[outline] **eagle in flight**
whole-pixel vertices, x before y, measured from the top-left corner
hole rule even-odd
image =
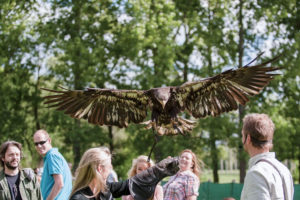
[[[145,124],[147,129],[153,128],[159,135],[168,135],[185,134],[193,129],[195,122],[178,116],[179,113],[186,111],[195,118],[203,118],[207,116],[217,116],[223,113],[238,109],[238,104],[244,105],[249,101],[248,97],[256,95],[278,74],[270,73],[279,69],[278,67],[267,67],[266,65],[276,60],[279,56],[260,64],[256,65],[250,66],[256,59],[262,55],[262,53],[248,64],[235,70],[231,69],[215,76],[192,82],[187,82],[180,86],[175,86],[156,88],[145,90],[126,90],[112,89],[88,88],[84,90],[69,90],[65,89],[60,91],[42,88],[54,94],[43,97],[46,99],[45,104],[49,104],[49,107],[53,107],[76,119],[86,119],[90,123],[101,126],[103,125],[123,127],[127,127],[129,123],[140,123]],[[147,111],[152,111],[151,120],[145,122],[147,115]]]

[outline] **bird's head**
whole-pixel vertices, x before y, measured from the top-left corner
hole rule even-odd
[[[159,101],[163,108],[163,110],[170,97],[170,87],[165,87],[163,88],[158,88],[154,89],[154,94],[155,98]]]

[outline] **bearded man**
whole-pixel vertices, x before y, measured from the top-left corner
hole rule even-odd
[[[37,180],[32,169],[29,168],[21,170],[20,166],[20,162],[22,155],[22,145],[15,141],[7,141],[1,145],[0,150],[0,155],[1,165],[3,168],[0,172],[0,199],[23,200],[27,199],[36,200],[42,200],[42,197],[39,185]]]

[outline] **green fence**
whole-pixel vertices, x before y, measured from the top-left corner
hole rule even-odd
[[[198,200],[222,200],[226,197],[232,197],[238,200],[240,199],[241,192],[243,187],[243,184],[233,183],[228,183],[220,184],[209,182],[203,182],[200,184],[199,195],[197,199]],[[294,200],[300,200],[300,184],[296,184],[298,185],[294,185]],[[162,182],[162,186],[164,183],[166,182]]]
[[[226,197],[232,197],[238,200],[240,199],[241,192],[243,187],[243,184],[233,183],[220,184],[209,182],[204,182],[200,184],[199,195],[197,199],[198,200],[222,200]],[[294,186],[294,200],[300,200],[300,185],[298,184]]]
[[[232,197],[236,199],[240,199],[241,192],[243,187],[243,184],[232,183],[220,184],[209,182],[202,182],[200,186],[198,200],[222,200],[226,197]]]

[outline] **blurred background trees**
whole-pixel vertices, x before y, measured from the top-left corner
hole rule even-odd
[[[174,0],[170,1],[152,0],[105,0],[77,1],[57,0],[38,1],[32,0],[23,2],[15,1],[1,1],[0,6],[0,107],[1,111],[0,122],[1,143],[9,139],[17,140],[24,145],[26,158],[22,165],[35,167],[39,159],[32,141],[32,136],[37,129],[44,128],[53,136],[53,145],[58,147],[68,160],[76,166],[86,148],[103,145],[108,146],[114,153],[113,165],[120,177],[125,178],[132,159],[141,154],[148,155],[153,141],[152,131],[144,130],[142,125],[131,124],[127,129],[93,126],[82,120],[75,120],[59,112],[46,108],[42,101],[42,97],[48,94],[39,88],[57,89],[61,86],[72,89],[82,89],[89,87],[128,89],[146,89],[163,86],[176,85],[214,75],[230,68],[243,66],[262,51],[266,52],[260,62],[282,53],[280,60],[273,64],[284,68],[280,71],[282,75],[273,80],[263,93],[251,99],[250,103],[236,111],[213,118],[200,119],[197,126],[189,136],[161,137],[152,159],[159,160],[169,155],[175,156],[182,150],[188,148],[196,152],[209,169],[213,169],[213,182],[219,182],[220,161],[224,144],[237,152],[240,169],[240,182],[243,182],[248,158],[243,152],[241,140],[241,120],[244,115],[251,112],[264,112],[271,116],[277,126],[274,138],[274,149],[281,160],[291,160],[298,163],[298,168],[293,177],[299,182],[300,140],[300,101],[300,72],[299,68],[300,58],[300,1],[283,0],[279,1],[269,0],[259,1],[229,0]]]

